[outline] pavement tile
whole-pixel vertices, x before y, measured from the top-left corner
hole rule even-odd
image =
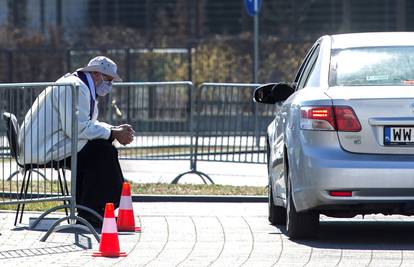
[[[0,266],[163,266],[319,266],[414,266],[414,218],[407,216],[388,216],[376,215],[346,219],[338,219],[322,216],[321,232],[316,240],[310,241],[294,241],[284,235],[284,228],[279,228],[269,225],[267,218],[267,203],[134,203],[134,209],[140,212],[135,217],[142,227],[142,233],[119,233],[121,251],[128,253],[128,257],[116,258],[95,258],[90,255],[99,249],[99,245],[91,234],[79,232],[65,232],[53,233],[45,243],[39,241],[46,231],[32,231],[27,228],[27,220],[17,227],[13,226],[14,212],[0,212]],[[39,216],[39,213],[26,213],[25,218]],[[58,212],[55,216],[64,216]]]

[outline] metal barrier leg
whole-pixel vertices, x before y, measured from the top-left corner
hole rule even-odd
[[[19,174],[19,171],[18,170],[14,172],[5,180],[9,181],[15,176]]]
[[[85,225],[59,225],[61,222],[67,219],[69,220],[69,218],[62,218],[58,220],[52,225],[48,231],[40,240],[41,242],[45,242],[51,233],[55,231],[58,231],[71,228],[76,228],[84,230],[88,230],[93,234],[97,241],[98,242],[100,242],[100,237],[90,223],[81,217],[75,216],[74,219],[78,220],[84,224]]]
[[[203,180],[204,184],[207,184],[206,179],[205,181],[204,177],[208,180],[209,180],[211,184],[214,184],[213,180],[206,174],[202,172],[195,170],[190,170],[190,171],[183,173],[177,176],[171,183],[172,184],[177,184],[178,182],[184,175],[189,174],[195,174],[197,175]]]
[[[188,171],[177,176],[171,183],[172,184],[177,184],[178,182],[184,175],[189,174],[195,174],[199,176],[205,184],[207,184],[206,179],[205,181],[204,177],[208,180],[209,180],[211,184],[214,184],[213,180],[206,174],[197,170],[197,149],[191,152],[192,154],[190,161],[190,171]],[[197,141],[196,143],[196,149],[197,147]]]
[[[85,230],[89,230],[95,237],[98,242],[100,242],[100,238],[96,231],[89,222],[82,218],[72,213],[70,215],[59,219],[50,227],[46,234],[42,237],[40,241],[45,242],[52,232],[54,232],[66,229],[73,228]],[[70,208],[70,204],[66,205],[62,205],[54,207],[46,211],[39,216],[33,223],[30,229],[34,229],[40,221],[50,213],[60,209],[66,208]],[[76,209],[81,209],[90,212],[97,217],[102,221],[104,219],[97,212],[87,207],[79,205],[75,205]],[[65,220],[69,220],[71,223],[67,225],[58,225]],[[83,225],[76,224],[75,225],[76,221],[80,221]]]
[[[14,173],[9,176],[6,180],[9,181],[15,176],[21,172],[19,171],[15,171]],[[38,171],[33,169],[34,170],[30,170],[31,172],[35,172],[39,175],[43,177],[44,180],[46,180],[46,178],[44,174]]]

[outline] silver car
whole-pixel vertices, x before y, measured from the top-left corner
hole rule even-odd
[[[261,103],[277,105],[276,116],[267,129],[269,186],[269,219],[272,224],[286,225],[287,234],[292,238],[308,238],[314,236],[317,232],[320,214],[335,217],[352,217],[358,214],[399,214],[410,215],[414,214],[414,33],[359,33],[325,36],[317,40],[306,56],[292,83],[277,83],[263,85],[255,90],[254,99]]]

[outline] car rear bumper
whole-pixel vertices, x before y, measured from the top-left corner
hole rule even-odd
[[[353,206],[363,211],[364,207],[374,213],[377,208],[380,213],[382,208],[391,205],[399,206],[405,203],[414,202],[414,156],[408,155],[376,155],[351,153],[340,150],[321,151],[323,150],[307,148],[301,152],[295,181],[292,181],[294,198],[296,209],[300,211],[311,209],[329,209],[333,210],[348,209]],[[352,196],[341,197],[329,195],[331,191],[352,191]]]

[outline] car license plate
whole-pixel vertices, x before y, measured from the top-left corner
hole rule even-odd
[[[393,127],[388,126],[384,127],[384,145],[414,145],[414,127]]]

